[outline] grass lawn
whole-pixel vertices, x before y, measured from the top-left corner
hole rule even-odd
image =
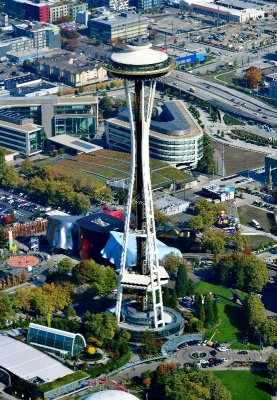
[[[276,244],[276,241],[273,240],[265,236],[261,235],[247,235],[246,237],[248,238],[250,247],[254,250],[258,249],[261,246],[268,246],[271,244]]]
[[[265,155],[261,153],[254,152],[236,148],[226,145],[224,147],[224,154],[225,168],[226,176],[233,174],[239,171],[255,168],[261,167],[264,165],[264,161]],[[213,147],[219,151],[222,155],[222,144],[216,141],[212,141]]]
[[[254,373],[250,371],[213,371],[214,374],[230,392],[233,400],[271,400],[270,390],[270,386],[268,382],[268,378],[260,374]]]
[[[257,207],[247,206],[249,205],[245,205],[238,208],[239,217],[240,219],[240,223],[247,226],[251,226],[250,223],[252,219],[255,219],[260,225],[264,230],[265,232],[269,232],[274,229],[275,225],[274,221],[274,217],[273,213],[270,213],[266,211],[258,209]]]
[[[225,113],[223,117],[223,119],[226,125],[230,126],[235,125],[243,125],[241,126],[245,125],[245,123],[230,115]]]
[[[217,294],[220,298],[220,302],[218,302],[218,308],[220,316],[221,323],[215,328],[210,329],[205,332],[205,338],[209,340],[216,330],[218,330],[213,339],[213,341],[216,341],[225,343],[229,342],[234,341],[238,338],[246,327],[244,322],[245,320],[242,307],[236,304],[232,300],[233,296],[229,289],[219,285],[215,285],[207,282],[201,281],[196,286],[196,292],[201,293],[207,293],[211,292]],[[239,291],[237,292],[244,297],[245,295],[243,292]]]
[[[221,73],[216,76],[216,80],[227,84],[231,86],[235,86],[233,82],[233,79],[235,75],[236,71],[229,71],[231,72]]]
[[[184,171],[171,167],[167,167],[157,171],[157,174],[159,174],[163,176],[168,179],[176,181],[182,181],[186,179],[191,178],[191,175]]]

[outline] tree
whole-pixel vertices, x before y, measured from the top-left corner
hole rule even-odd
[[[89,197],[82,193],[75,193],[73,197],[73,201],[71,206],[72,212],[76,215],[83,214],[81,213],[86,213],[91,209],[91,205]]]
[[[163,290],[163,305],[166,307],[170,307],[170,293],[168,287],[165,287]]]
[[[271,374],[271,385],[275,392],[277,391],[277,355],[275,354],[271,354],[268,359],[267,362],[267,367],[269,371]]]
[[[72,260],[68,258],[64,258],[60,260],[57,265],[57,272],[62,275],[71,273],[73,266],[74,266]]]
[[[115,271],[110,267],[105,267],[98,264],[93,260],[84,260],[80,263],[75,266],[72,270],[72,275],[73,281],[78,284],[82,284],[86,283],[90,285],[91,289],[95,292],[95,295],[102,295],[105,293],[113,291],[117,288],[117,279]]]
[[[171,222],[171,221],[170,217],[163,213],[159,208],[155,207],[154,208],[154,214],[155,222],[156,226],[161,225],[166,226],[170,224]]]
[[[264,262],[254,254],[240,253],[235,253],[235,254],[221,257],[214,266],[214,275],[220,282],[222,284],[226,286],[231,286],[250,292],[260,293],[268,280],[268,271]]]
[[[227,237],[227,242],[228,244],[233,246],[233,248],[237,251],[243,251],[248,245],[249,247],[249,240],[247,236],[246,235],[242,235],[239,231]]]
[[[6,326],[7,320],[8,320],[13,317],[15,312],[14,313],[13,302],[12,300],[8,294],[4,292],[0,292],[0,327],[3,328]]]
[[[169,274],[170,273],[175,273],[180,265],[183,264],[183,258],[176,254],[172,252],[164,256],[162,260],[160,260],[161,265],[163,265]]]
[[[191,216],[188,222],[188,228],[193,231],[196,232],[198,232],[204,228],[204,223],[203,219],[201,215],[196,215],[198,216]]]
[[[213,306],[211,296],[210,294],[206,294],[204,299],[204,303],[205,321],[205,327],[209,327],[214,325],[215,321],[214,313],[213,310]]]
[[[110,111],[112,109],[113,105],[111,99],[106,95],[104,96],[103,96],[99,103],[99,107],[103,110],[106,111],[106,110]]]
[[[276,345],[277,341],[277,320],[267,319],[263,324],[261,328],[262,335],[263,339],[263,341],[269,345]]]
[[[158,354],[159,352],[159,344],[155,338],[154,337],[153,333],[149,331],[145,331],[140,334],[140,341],[142,345],[140,350],[140,354],[145,358],[149,357],[150,356],[154,356]]]
[[[28,175],[33,173],[34,171],[34,163],[28,158],[27,158],[22,162],[21,166],[21,170],[24,174]]]
[[[203,141],[203,156],[200,161],[199,161],[197,166],[197,170],[204,173],[208,173],[210,174],[215,172],[214,151],[210,137],[205,133],[204,132]]]
[[[231,395],[225,387],[211,372],[197,371],[193,371],[189,372],[178,369],[176,372],[170,371],[161,375],[157,375],[157,384],[159,385],[158,389],[161,394],[161,397],[171,400],[231,400]]]
[[[6,247],[7,243],[7,239],[5,237],[4,231],[1,227],[0,230],[0,249],[2,249]]]
[[[176,286],[176,292],[178,297],[183,297],[189,294],[188,291],[188,278],[187,269],[186,265],[182,264],[180,265],[179,266],[177,271]]]
[[[72,52],[76,51],[79,46],[79,40],[77,38],[74,38],[70,39],[62,41],[64,49],[65,49]]]
[[[247,81],[248,87],[253,88],[257,88],[259,81],[260,83],[261,77],[261,71],[259,68],[252,66],[248,68],[245,73],[244,78]]]
[[[108,313],[103,313],[93,314],[87,311],[82,318],[88,335],[94,337],[98,340],[102,341],[107,338],[114,339],[115,333],[119,330],[116,318],[112,314]]]
[[[48,284],[46,283],[40,288],[35,289],[32,301],[33,306],[35,311],[47,318],[47,322],[48,326],[51,326],[52,315],[54,312],[61,311],[67,306],[71,303],[71,296],[73,288],[67,284],[63,284],[55,285],[54,283]]]
[[[250,329],[255,330],[256,330],[261,333],[261,327],[264,323],[266,319],[266,314],[265,309],[258,295],[251,293],[252,294],[248,295],[245,301],[245,310],[247,318],[247,319]]]
[[[225,239],[226,235],[222,232],[218,231],[214,229],[207,229],[203,234],[203,245],[206,251],[207,251],[216,255],[219,254],[223,254],[225,249]]]
[[[175,290],[173,290],[170,300],[170,307],[173,308],[177,307],[177,295]]]

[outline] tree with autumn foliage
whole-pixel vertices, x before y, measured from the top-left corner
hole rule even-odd
[[[259,68],[252,66],[248,68],[245,73],[244,78],[247,81],[248,87],[253,88],[257,88],[259,81],[260,83],[261,77],[261,71]]]

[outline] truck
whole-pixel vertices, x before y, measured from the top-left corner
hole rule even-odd
[[[196,91],[197,90],[193,87],[190,87],[189,90],[190,92],[195,93]]]

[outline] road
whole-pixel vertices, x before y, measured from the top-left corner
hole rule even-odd
[[[196,90],[193,95],[209,102],[216,107],[225,111],[255,120],[261,123],[270,125],[277,126],[276,109],[273,107],[252,96],[228,87],[222,85],[222,84],[213,82],[182,71],[173,71],[170,75],[164,79],[164,83],[181,91],[190,92],[192,87]]]

